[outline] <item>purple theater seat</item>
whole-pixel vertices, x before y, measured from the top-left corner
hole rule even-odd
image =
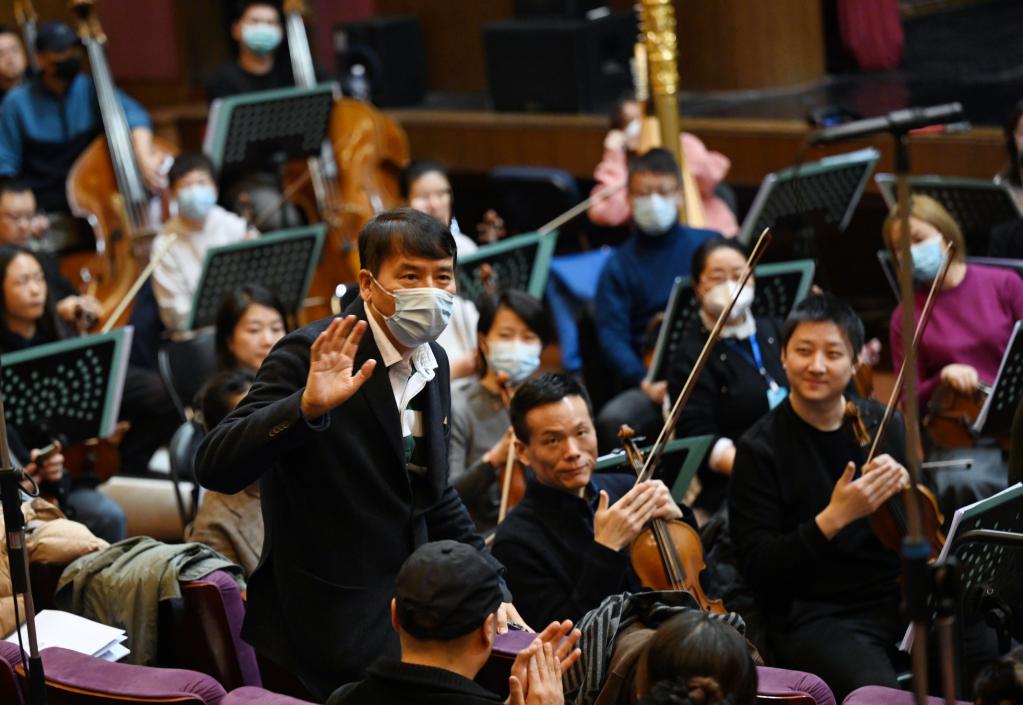
[[[166,609],[161,613],[160,637],[162,642],[159,663],[166,666],[195,670],[212,676],[227,689],[231,690],[244,686],[263,686],[254,648],[240,638],[245,609],[240,590],[235,580],[226,571],[215,571],[199,580],[181,583],[183,609]]]
[[[221,701],[221,705],[313,705],[308,701],[295,698],[266,690],[260,687],[246,686],[233,690]]]
[[[15,705],[24,705],[24,701],[20,682],[14,669],[21,664],[22,653],[19,645],[0,640],[0,702]]]
[[[219,705],[226,694],[222,686],[208,675],[189,670],[160,668],[110,662],[58,647],[51,647],[41,651],[48,689],[68,694],[75,694],[108,696],[130,702],[134,699],[150,702],[169,701],[201,705]],[[74,702],[70,697],[62,697],[61,702]]]
[[[915,705],[915,695],[910,691],[906,691],[880,686],[864,686],[853,691],[845,699],[842,705]],[[927,705],[943,705],[945,701],[943,698],[930,696],[926,701]],[[957,705],[972,705],[966,701],[956,701]]]
[[[758,674],[758,695],[765,703],[770,696],[783,696],[803,694],[809,696],[816,705],[836,705],[835,697],[827,684],[817,676],[806,672],[777,668],[759,666],[757,670]]]

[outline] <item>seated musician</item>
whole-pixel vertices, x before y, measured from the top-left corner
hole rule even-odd
[[[153,288],[162,321],[169,331],[185,331],[207,251],[212,248],[241,241],[256,235],[242,218],[217,205],[218,196],[214,166],[207,156],[197,153],[183,153],[176,158],[168,174],[168,179],[177,208],[177,214],[164,225],[162,233],[154,240],[151,252],[154,256],[163,249],[166,238],[175,233],[177,237],[152,273]]]
[[[609,258],[599,279],[595,300],[597,334],[605,359],[627,389],[605,405],[597,419],[598,438],[601,452],[609,452],[618,446],[617,433],[621,424],[628,423],[642,436],[652,437],[661,426],[661,409],[667,390],[667,382],[646,382],[646,366],[642,358],[642,350],[650,321],[665,310],[675,278],[689,274],[693,253],[702,242],[714,236],[715,232],[680,225],[678,215],[682,192],[678,166],[671,154],[664,149],[652,149],[629,164],[628,195],[632,217],[632,234]]]
[[[514,662],[509,679],[510,698],[506,701],[473,681],[490,656],[497,634],[497,609],[502,601],[501,577],[492,565],[468,545],[452,541],[436,541],[418,547],[403,564],[396,578],[395,596],[390,602],[390,621],[401,643],[401,659],[382,658],[369,667],[364,680],[338,688],[327,701],[328,705],[395,705],[427,703],[456,703],[464,705],[561,705],[563,701],[561,673],[580,657],[574,646],[580,634],[571,630],[571,622],[550,625]],[[560,643],[563,636],[569,636],[565,643]]]
[[[630,565],[629,547],[651,519],[685,519],[695,527],[692,512],[677,505],[664,483],[656,479],[637,485],[634,474],[593,473],[598,448],[586,389],[571,376],[549,373],[523,383],[511,400],[511,418],[516,437],[515,452],[535,475],[527,480],[525,496],[498,527],[491,552],[506,566],[518,608],[530,624],[544,623],[557,619],[578,619],[609,595],[642,588]]]
[[[217,359],[217,366],[220,371],[236,370],[255,374],[275,344],[288,333],[287,318],[284,308],[277,296],[260,285],[250,284],[238,288],[226,295],[219,308],[216,319],[215,347]]]
[[[40,25],[36,46],[40,70],[38,75],[9,92],[0,109],[0,176],[20,176],[34,192],[43,211],[68,212],[65,181],[73,163],[103,129],[93,80],[81,72],[81,57],[78,35],[64,22],[52,21]],[[163,156],[153,147],[150,117],[139,104],[122,93],[117,93],[129,126],[136,159],[141,176],[152,191],[159,191],[164,181],[160,171]]]
[[[260,505],[259,483],[255,482],[239,492],[230,495],[208,490],[204,495],[194,520],[185,530],[185,540],[208,545],[242,568],[246,577],[250,576],[257,565],[262,551],[264,531]],[[254,379],[252,374],[236,369],[217,373],[200,392],[202,425],[207,433],[232,411],[248,392]]]
[[[687,169],[692,175],[700,192],[707,227],[717,231],[727,237],[733,237],[738,233],[739,227],[733,208],[714,192],[727,175],[731,165],[730,160],[721,153],[709,150],[698,137],[683,131],[680,138]],[[628,172],[628,162],[638,153],[642,127],[643,106],[632,94],[618,101],[611,112],[611,128],[605,137],[603,158],[594,171],[595,185],[590,196],[609,186],[624,182]],[[627,224],[630,218],[631,206],[625,191],[620,191],[592,204],[587,211],[590,221],[597,225],[615,227]]]
[[[816,673],[830,685],[838,700],[861,685],[898,686],[891,656],[906,624],[899,618],[899,555],[881,546],[866,518],[906,485],[909,477],[902,464],[905,435],[900,416],[893,418],[875,459],[863,467],[870,440],[884,412],[879,402],[844,397],[864,338],[863,325],[848,305],[830,294],[814,294],[798,304],[785,323],[782,341],[782,359],[791,394],[738,439],[728,498],[731,534],[740,568],[764,613],[769,645],[779,666]]]
[[[196,474],[205,487],[232,494],[260,479],[266,535],[262,560],[249,581],[244,637],[267,657],[297,674],[315,697],[326,698],[339,684],[356,680],[378,656],[398,654],[398,637],[387,628],[387,613],[398,569],[415,547],[431,540],[455,539],[482,551],[485,546],[448,478],[450,386],[446,356],[434,341],[449,319],[455,284],[455,245],[448,229],[435,219],[412,209],[398,209],[377,215],[360,232],[360,298],[342,316],[313,323],[287,335],[266,358],[248,395],[203,441],[197,458]],[[510,602],[499,608],[499,627],[519,617]],[[327,545],[315,537],[330,537]]]
[[[513,436],[505,400],[538,369],[543,348],[551,340],[551,326],[543,303],[521,290],[507,290],[497,295],[486,296],[481,303],[478,336],[484,371],[482,378],[467,388],[453,392],[451,439],[449,455],[451,481],[472,514],[480,531],[487,531],[496,525],[501,499],[502,485],[497,481],[505,467]]]
[[[34,250],[36,257],[41,263],[48,286],[53,292],[56,302],[56,311],[60,318],[71,327],[84,332],[90,322],[99,316],[101,306],[95,297],[80,294],[61,272],[57,258],[53,254],[34,247],[35,239],[47,225],[46,217],[37,214],[36,199],[30,188],[22,181],[13,179],[0,179],[0,244],[16,245]]]
[[[56,315],[56,304],[48,287],[43,268],[35,253],[17,246],[0,244],[0,281],[3,287],[0,302],[0,353],[14,352],[47,343],[55,342],[74,335],[73,330]],[[143,474],[147,469],[149,460],[157,448],[166,443],[178,424],[178,415],[171,403],[158,373],[129,364],[125,382],[119,418],[130,422],[131,427],[120,444],[121,472],[128,474]]]
[[[928,411],[929,404],[940,408],[943,399],[974,395],[981,384],[993,384],[1016,321],[1023,319],[1023,280],[1012,270],[967,263],[964,239],[957,223],[940,203],[924,195],[915,195],[911,203],[910,235],[913,276],[918,288],[915,297],[915,318],[919,317],[931,284],[944,260],[944,242],[953,242],[957,248],[941,290],[936,295],[931,315],[918,349],[918,394],[921,417],[929,413],[941,413],[939,408]],[[994,439],[981,439],[971,448],[948,448],[941,445],[942,439],[925,432],[925,448],[928,461],[966,457],[973,459],[971,469],[943,469],[933,475],[944,517],[951,517],[955,509],[991,495],[1007,486],[1007,463],[1002,449]],[[892,314],[889,337],[895,369],[902,363],[901,310],[899,305]],[[884,223],[884,236],[889,246],[900,242],[900,227],[894,210]]]
[[[3,25],[0,29],[0,101],[14,88],[21,84],[26,76],[28,64],[26,53],[20,34],[14,27]]]
[[[780,360],[781,326],[777,320],[755,318],[750,308],[753,302],[755,281],[751,276],[748,286],[739,297],[696,385],[679,421],[678,436],[685,437],[707,434],[715,436],[714,444],[699,472],[701,490],[694,503],[694,511],[712,514],[724,504],[727,492],[727,479],[732,470],[735,454],[735,441],[752,425],[785,397],[787,382]],[[690,323],[669,362],[667,376],[670,398],[676,399],[719,316],[734,295],[735,286],[744,272],[747,255],[744,246],[733,239],[716,238],[704,242],[694,255],[691,272],[696,296],[700,303],[699,320]]]

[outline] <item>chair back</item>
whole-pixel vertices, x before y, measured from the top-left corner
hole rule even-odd
[[[185,422],[175,431],[168,444],[168,450],[171,480],[174,484],[175,498],[184,528],[195,516],[198,507],[199,487],[195,475],[195,465],[198,448],[204,436],[203,430],[198,422],[191,420]],[[188,482],[192,484],[191,503],[186,503],[180,492],[181,482]]]
[[[296,698],[257,687],[243,687],[229,692],[220,705],[313,705],[310,701]]]
[[[18,645],[4,641],[0,641],[0,702],[15,705],[24,705],[23,693],[21,689],[22,685],[14,669],[21,663],[23,653]]]
[[[214,331],[206,331],[186,340],[168,342],[161,346],[157,356],[160,374],[171,398],[183,421],[187,419],[186,410],[192,403],[195,396],[216,369],[215,336]]]
[[[159,659],[161,665],[198,671],[214,678],[228,690],[246,686],[262,686],[254,649],[241,639],[241,629],[244,618],[244,607],[240,590],[232,577],[224,571],[216,571],[199,580],[181,583],[182,597],[179,604],[169,601],[161,604],[159,632],[161,641]]]

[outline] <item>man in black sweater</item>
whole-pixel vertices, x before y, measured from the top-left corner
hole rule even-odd
[[[497,609],[502,600],[501,576],[475,549],[455,541],[439,541],[420,546],[406,561],[396,579],[396,596],[391,602],[391,623],[401,642],[401,660],[381,658],[368,669],[366,679],[340,688],[328,699],[328,705],[500,705],[505,701],[473,680],[489,659],[496,637]],[[511,669],[508,705],[563,705],[561,674],[582,655],[575,645],[581,635],[569,621],[551,625],[519,654]]]
[[[813,672],[829,683],[840,702],[847,693],[863,685],[898,686],[891,656],[904,624],[898,617],[899,556],[880,545],[866,518],[906,485],[909,475],[903,466],[904,430],[900,416],[893,419],[876,458],[866,465],[867,448],[884,412],[879,402],[844,398],[864,336],[862,324],[847,304],[826,293],[807,298],[792,312],[783,329],[782,357],[791,395],[750,429],[738,442],[729,495],[730,529],[742,573],[752,587],[765,614],[769,644],[780,666]]]
[[[587,391],[579,382],[563,374],[545,374],[522,385],[513,397],[510,414],[516,437],[515,452],[536,476],[528,480],[525,495],[499,526],[491,552],[506,566],[517,607],[529,623],[543,624],[555,619],[577,619],[610,595],[642,588],[631,568],[628,547],[652,518],[675,519],[683,517],[683,509],[676,504],[664,483],[656,479],[636,486],[634,475],[593,473],[597,455],[597,443]],[[686,520],[695,525],[690,511],[686,510]]]

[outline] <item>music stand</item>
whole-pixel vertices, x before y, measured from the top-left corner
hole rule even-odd
[[[225,295],[244,284],[259,284],[276,293],[288,314],[295,315],[302,306],[323,246],[326,228],[322,224],[284,230],[256,238],[209,249],[206,255],[191,309],[188,327],[193,330],[214,324],[217,312]]]
[[[36,346],[26,350],[0,356],[2,371],[0,386],[6,402],[7,422],[26,439],[38,436],[40,430],[51,438],[58,436],[64,445],[110,436],[115,431],[128,364],[133,327],[127,326],[107,333],[82,337]]]
[[[691,483],[710,448],[713,438],[712,434],[671,440],[665,447],[661,460],[661,467],[655,471],[654,477],[663,481],[671,490],[672,495],[676,502],[681,503]],[[627,459],[623,450],[618,451],[598,458],[595,468],[595,472],[630,472],[626,469]],[[644,455],[649,451],[650,447],[641,448]]]
[[[755,295],[751,310],[755,316],[785,319],[797,303],[803,300],[811,287],[815,271],[813,260],[796,260],[789,262],[771,263],[758,266],[754,271],[756,281]],[[647,377],[651,381],[665,380],[667,376],[667,368],[671,358],[690,325],[701,325],[698,314],[699,306],[689,277],[678,277],[675,281],[658,335]]]
[[[846,228],[861,198],[866,185],[880,157],[878,150],[869,148],[850,153],[826,157],[820,160],[793,166],[766,176],[743,223],[739,236],[740,241],[748,245],[764,228],[786,229],[786,224],[797,222],[809,223],[809,215],[822,211],[825,221],[842,230]]]
[[[961,228],[966,244],[967,252],[987,253],[990,231],[996,226],[1021,217],[1019,205],[1006,184],[997,184],[990,180],[924,175],[908,177],[910,193],[927,195],[940,202],[953,216]],[[887,173],[879,173],[874,177],[889,210],[895,206],[895,175]]]
[[[551,260],[559,234],[555,231],[547,234],[533,233],[517,235],[483,247],[471,254],[458,258],[457,278],[459,295],[468,300],[477,302],[488,289],[488,285],[481,273],[485,264],[490,266],[492,275],[496,280],[496,290],[515,289],[526,291],[537,299],[543,298],[549,273]]]
[[[1023,321],[1017,321],[1002,359],[996,378],[971,430],[975,434],[985,436],[1005,436],[1010,433],[1013,417],[1023,395],[1023,335],[1020,334],[1023,329]]]
[[[213,101],[208,118],[208,128],[202,150],[210,157],[221,176],[262,169],[269,163],[281,164],[287,161],[320,156],[322,145],[327,133],[334,100],[334,84],[324,84],[309,88],[287,88],[243,94]]]

